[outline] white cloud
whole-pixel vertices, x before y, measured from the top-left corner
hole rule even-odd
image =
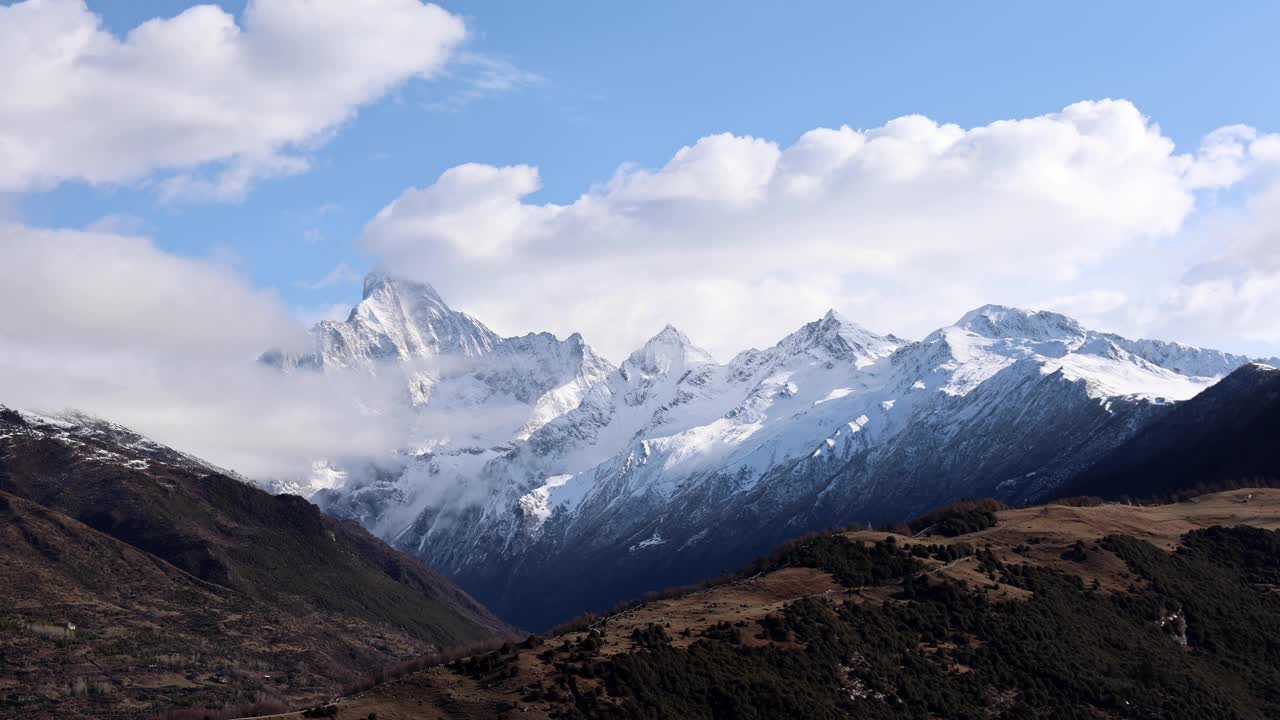
[[[1280,180],[1273,179],[1249,197],[1243,209],[1226,211],[1228,218],[1211,226],[1216,240],[1211,246],[1209,254],[1185,272],[1176,282],[1146,302],[1127,309],[1138,317],[1133,321],[1158,332],[1177,332],[1197,342],[1235,336],[1280,354],[1280,245]]]
[[[322,289],[346,283],[355,283],[360,281],[361,276],[345,263],[341,262],[322,277],[314,281],[303,281],[295,283],[298,287],[315,290]]]
[[[143,233],[147,225],[147,221],[142,217],[126,213],[110,213],[100,217],[87,225],[84,229],[93,232],[123,235],[137,235]]]
[[[0,192],[47,188],[72,179],[97,184],[137,181],[161,170],[178,172],[159,186],[163,196],[235,200],[257,179],[303,172],[309,164],[305,152],[364,106],[413,77],[428,77],[440,71],[467,34],[462,20],[437,6],[414,0],[345,0],[341,2],[311,2],[307,0],[250,0],[239,21],[216,5],[199,5],[171,18],[150,19],[120,38],[110,33],[81,0],[29,0],[0,8]]]
[[[295,309],[295,314],[306,327],[311,327],[325,320],[344,321],[350,314],[353,306],[349,303],[331,303],[317,306],[302,307]]]
[[[432,104],[431,108],[453,112],[460,111],[475,101],[510,92],[518,88],[542,83],[546,79],[536,73],[522,69],[502,58],[474,52],[462,52],[455,56],[453,72],[464,85],[463,89],[443,100]]]
[[[1122,291],[1099,288],[1071,295],[1052,298],[1038,304],[1040,308],[1055,311],[1077,318],[1100,317],[1125,308],[1129,301],[1128,296]]]
[[[161,199],[165,201],[187,201],[232,202],[242,200],[253,185],[263,180],[299,175],[311,169],[310,161],[304,157],[279,153],[271,153],[263,155],[240,156],[209,172],[184,172],[165,179],[158,186]]]
[[[252,475],[288,475],[306,471],[312,458],[382,453],[401,444],[406,420],[389,414],[369,415],[358,412],[360,398],[376,407],[395,408],[390,399],[402,388],[365,377],[332,377],[309,373],[282,375],[254,361],[262,349],[282,345],[303,346],[303,324],[271,293],[254,289],[231,268],[216,261],[186,258],[166,253],[144,238],[77,230],[45,230],[10,224],[0,226],[0,333],[0,403],[16,407],[55,410],[77,408],[130,426],[158,440]]]
[[[121,350],[158,345],[201,353],[240,354],[259,352],[265,343],[278,342],[293,328],[293,320],[271,294],[253,289],[224,265],[162,253],[148,239],[101,232],[40,229],[11,224],[0,226],[0,304],[11,309],[0,322],[0,330],[7,339],[61,346],[67,344]]]
[[[528,201],[541,185],[536,167],[464,165],[447,170],[430,186],[406,190],[366,226],[362,245],[393,269],[432,281],[451,300],[508,333],[548,328],[562,334],[577,330],[615,360],[671,320],[723,358],[747,345],[766,346],[832,305],[874,328],[919,335],[984,302],[1037,305],[1092,295],[1093,308],[1121,293],[1135,300],[1152,291],[1162,263],[1143,259],[1178,246],[1201,193],[1235,185],[1276,153],[1276,138],[1235,126],[1212,133],[1196,153],[1179,153],[1159,128],[1125,100],[1076,103],[1057,113],[966,129],[917,116],[899,118],[871,130],[816,128],[787,147],[762,139],[725,134],[703,137],[655,171],[623,165],[613,177],[566,205]],[[1124,284],[1108,288],[1094,274],[1124,261]]]

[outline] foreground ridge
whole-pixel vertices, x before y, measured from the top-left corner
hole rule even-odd
[[[186,454],[164,447],[115,424],[79,415],[38,415],[0,408],[0,608],[0,716],[31,718],[145,717],[172,707],[203,707],[216,716],[242,705],[264,712],[334,695],[346,682],[375,667],[436,649],[505,636],[506,626],[461,590],[411,557],[390,548],[354,523],[335,520],[297,496],[274,496]]]
[[[344,699],[337,706],[344,715],[379,718],[476,716],[621,718],[644,717],[1012,717],[1041,714],[1116,717],[1270,717],[1279,709],[1269,689],[1277,679],[1272,635],[1280,628],[1280,598],[1272,590],[1280,575],[1280,489],[1244,489],[1199,497],[1193,502],[1143,507],[1119,504],[1050,505],[995,511],[992,503],[963,504],[924,519],[933,529],[902,528],[913,536],[871,530],[815,535],[790,543],[737,575],[708,587],[646,600],[602,617],[586,617],[552,634],[407,675]]]

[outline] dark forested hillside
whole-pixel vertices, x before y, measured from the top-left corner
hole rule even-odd
[[[4,538],[0,551],[0,716],[32,718],[136,716],[149,708],[193,706],[198,709],[258,701],[296,702],[328,695],[362,673],[413,655],[501,636],[507,628],[462,591],[414,559],[388,547],[354,523],[334,520],[300,497],[271,495],[206,465],[112,425],[86,419],[46,419],[5,410],[0,415],[0,513]]]
[[[1280,490],[1251,490],[1206,496],[1199,502],[1148,507],[1052,505],[994,512],[993,523],[910,536],[868,531],[814,535],[788,544],[738,575],[704,589],[651,599],[602,618],[585,618],[564,631],[412,674],[339,703],[340,716],[389,718],[502,717],[607,718],[1081,718],[1271,718],[1280,716],[1280,638]]]

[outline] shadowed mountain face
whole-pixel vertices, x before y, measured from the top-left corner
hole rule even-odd
[[[721,365],[676,328],[666,327],[615,368],[575,335],[561,341],[547,334],[498,339],[476,319],[449,308],[430,286],[375,274],[347,321],[316,326],[312,353],[263,357],[286,372],[366,373],[406,382],[407,445],[390,458],[328,459],[318,477],[287,486],[336,516],[354,519],[381,537],[437,567],[509,621],[530,629],[544,628],[584,610],[598,610],[646,591],[696,581],[748,561],[779,542],[818,528],[902,520],[958,498],[992,496],[1014,505],[1054,495],[1069,481],[1179,402],[1194,396],[1251,359],[1212,350],[1096,332],[1061,314],[987,304],[916,342],[871,331],[832,311],[761,350],[747,349]]]
[[[331,695],[342,682],[407,656],[501,636],[508,628],[461,590],[413,558],[390,548],[353,522],[335,520],[298,496],[274,496],[186,455],[158,445],[120,427],[85,417],[45,418],[0,408],[0,504],[4,541],[0,549],[0,622],[7,630],[0,642],[0,715],[19,711],[22,717],[104,717],[121,708],[233,704],[267,696],[295,702]]]
[[[1066,485],[1059,494],[1082,494],[1113,498],[1124,496],[1140,498],[1186,494],[1203,487],[1213,488],[1225,485],[1273,484],[1280,479],[1280,370],[1252,363],[1241,368],[1192,399],[1164,410],[1162,415],[1127,442],[1113,450]]]

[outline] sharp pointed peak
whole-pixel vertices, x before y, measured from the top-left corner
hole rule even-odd
[[[367,273],[364,279],[362,299],[367,299],[376,294],[383,291],[393,291],[399,294],[426,298],[441,305],[445,304],[442,298],[432,285],[424,281],[412,279],[379,269]]]
[[[881,335],[847,318],[834,309],[830,309],[821,318],[807,323],[778,343],[777,348],[786,348],[788,353],[807,352],[818,348],[833,356],[857,356],[865,359],[886,356],[904,342],[892,335]]]
[[[628,358],[629,362],[646,367],[668,369],[677,357],[687,366],[715,362],[709,353],[694,344],[686,335],[672,324],[668,324],[648,340]]]
[[[378,290],[384,287],[391,281],[390,277],[386,272],[379,270],[375,270],[367,273],[364,278],[362,293],[362,298],[368,298]]]
[[[691,344],[689,337],[672,324],[668,323],[656,334],[650,338],[649,343],[660,341],[676,340],[683,344]]]
[[[646,341],[637,352],[643,352],[647,349],[658,347],[671,347],[690,348],[702,352],[685,333],[672,324],[668,323],[660,330]]]
[[[834,309],[829,309],[821,318],[806,325],[807,328],[812,328],[816,331],[830,333],[851,332],[858,336],[877,337],[882,337],[881,335],[856,322]]]

